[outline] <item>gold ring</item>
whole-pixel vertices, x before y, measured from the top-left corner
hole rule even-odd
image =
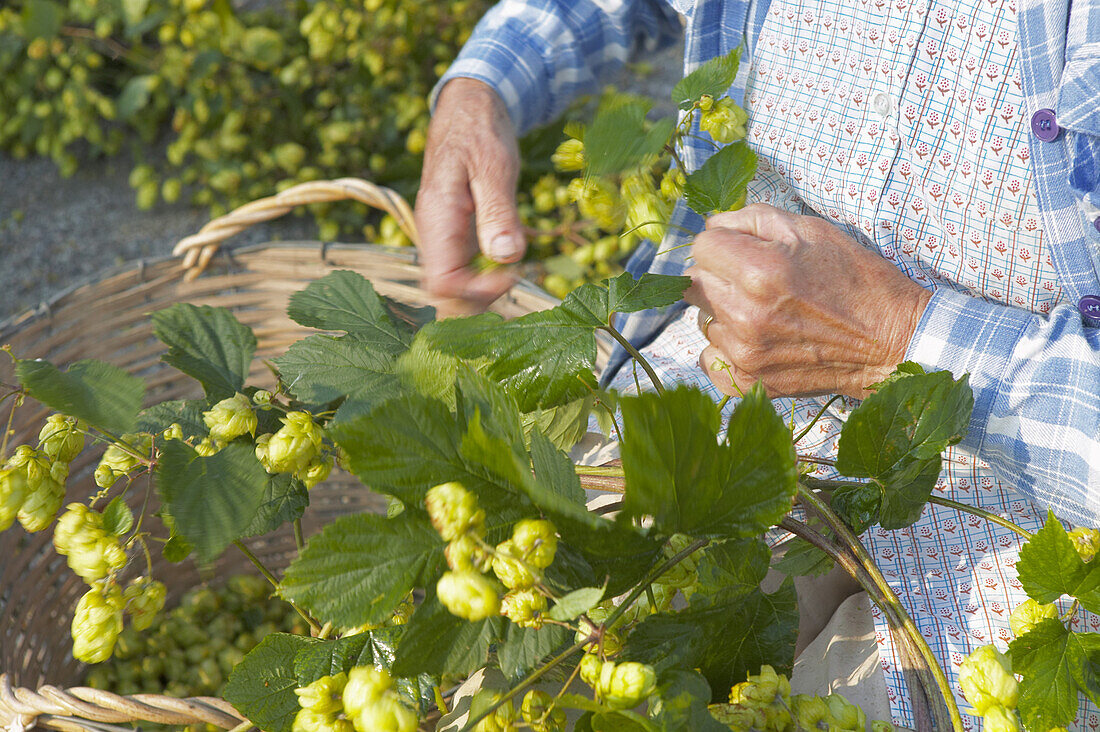
[[[701,324],[701,331],[705,339],[710,340],[708,331],[710,326],[714,320],[714,316],[708,314]]]

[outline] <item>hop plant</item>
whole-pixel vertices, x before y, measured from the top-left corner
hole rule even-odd
[[[148,629],[152,624],[157,615],[164,607],[166,596],[166,586],[160,582],[147,577],[140,577],[131,581],[123,593],[127,611],[131,618],[131,624],[134,629],[140,631]]]
[[[690,587],[696,584],[698,580],[697,567],[698,561],[702,554],[702,549],[682,559],[659,578],[660,584],[677,589],[682,589]],[[671,537],[662,550],[662,557],[666,560],[671,558],[688,547],[691,543],[691,538],[682,534],[676,534]]]
[[[551,522],[543,519],[525,519],[516,523],[513,528],[512,539],[512,545],[521,552],[523,560],[538,569],[545,569],[552,564],[556,551],[558,540],[555,528]]]
[[[1010,616],[1010,626],[1013,633],[1018,637],[1026,633],[1042,620],[1047,618],[1056,619],[1058,615],[1058,607],[1053,604],[1041,604],[1033,599],[1029,598],[1014,609]]]
[[[664,224],[668,219],[670,212],[669,204],[660,198],[654,188],[651,176],[647,173],[640,173],[624,177],[620,191],[627,207],[626,227],[643,237],[659,242],[664,236],[666,228]]]
[[[538,629],[542,627],[543,623],[542,614],[547,610],[547,598],[532,588],[518,590],[514,590],[505,594],[501,601],[501,614],[507,617],[520,627]]]
[[[311,489],[326,479],[332,471],[334,464],[334,458],[330,455],[320,455],[314,458],[314,460],[302,470],[295,474],[305,485],[307,489]]]
[[[712,102],[711,107],[702,112],[700,120],[700,128],[709,133],[717,143],[726,144],[745,137],[746,133],[745,125],[747,121],[747,113],[731,99],[726,97]]]
[[[498,614],[501,608],[500,599],[496,587],[490,579],[480,573],[469,571],[451,571],[444,573],[437,583],[436,589],[439,600],[453,615],[475,622]]]
[[[0,470],[0,531],[4,531],[11,526],[22,507],[28,491],[28,484],[26,471],[21,468],[8,467]]]
[[[959,671],[959,683],[966,699],[973,707],[972,713],[978,716],[984,716],[989,709],[999,705],[1013,710],[1016,706],[1018,695],[1018,683],[1012,673],[1010,660],[991,645],[986,645],[974,650],[963,662]]]
[[[594,653],[590,652],[586,652],[583,656],[579,664],[579,669],[578,673],[582,681],[590,687],[594,689],[598,688],[603,663],[599,657]]]
[[[785,675],[778,674],[771,665],[763,665],[759,674],[755,675],[749,675],[746,682],[742,682],[731,688],[729,699],[730,703],[750,707],[764,705],[769,705],[777,701],[785,703],[790,699],[791,689],[789,681]]]
[[[49,526],[64,500],[64,483],[68,473],[68,463],[52,462],[45,453],[25,445],[17,448],[3,468],[7,472],[8,494],[8,506],[14,506],[19,484],[23,485],[23,496],[18,509],[17,518],[25,530],[32,533],[42,530]],[[0,514],[0,527],[4,523]]]
[[[74,642],[73,651],[74,658],[85,663],[97,663],[107,660],[112,655],[117,639],[123,628],[123,609],[124,601],[118,585],[100,582],[96,584],[81,597],[76,609],[70,631]]]
[[[491,568],[492,558],[478,542],[476,538],[468,533],[449,542],[444,550],[445,558],[450,569],[457,571],[469,571],[486,572]]]
[[[126,554],[117,537],[104,531],[102,515],[83,504],[74,502],[68,505],[64,514],[60,517],[54,531],[53,544],[58,553],[66,557],[68,565],[76,574],[89,583],[105,578],[111,573],[122,569],[126,563]]]
[[[656,687],[656,674],[651,666],[635,662],[616,663],[612,661],[605,661],[601,669],[599,686],[595,689],[608,705],[616,709],[626,709],[636,706],[652,694]]]
[[[300,411],[288,412],[280,421],[284,424],[276,433],[257,439],[256,454],[269,473],[298,473],[308,467],[321,452],[322,432],[309,413]]]
[[[1021,726],[1015,711],[1000,705],[993,705],[983,714],[984,728],[985,732],[1020,732]]]
[[[866,728],[866,714],[857,706],[850,703],[839,694],[830,694],[826,699],[831,719],[830,730],[833,726],[852,732],[863,732]]]
[[[478,508],[476,496],[467,490],[459,482],[449,482],[432,487],[426,494],[425,503],[432,525],[444,540],[449,542],[458,539],[470,531],[478,534],[482,531],[485,517],[484,511]]]
[[[607,181],[600,178],[574,178],[568,185],[570,196],[584,216],[593,221],[601,228],[611,232],[622,227],[625,213],[618,189]]]
[[[146,455],[150,452],[152,445],[152,436],[147,433],[129,433],[121,436],[120,441],[130,447],[126,448],[119,444],[113,444],[108,447],[94,473],[95,483],[102,488],[108,488],[116,482],[119,478],[127,475],[141,463],[139,455]]]
[[[1076,528],[1067,533],[1075,549],[1083,562],[1089,563],[1093,560],[1100,549],[1100,530],[1085,528]]]
[[[588,611],[578,622],[578,630],[575,635],[575,642],[580,642],[597,631],[597,625],[603,623],[610,616],[612,611],[609,606],[598,606]],[[622,642],[617,632],[610,628],[605,627],[599,640],[588,643],[584,646],[584,650],[589,653],[594,653],[598,650],[603,656],[612,656],[618,653],[622,647]]]
[[[299,705],[303,709],[327,716],[339,714],[344,708],[342,696],[348,680],[347,674],[343,672],[337,674],[324,676],[304,687],[295,689]]]
[[[379,669],[369,666],[354,667],[349,671],[341,693],[342,706],[346,714],[350,717],[354,717],[360,714],[364,708],[378,699],[392,686],[392,679],[384,669]]]
[[[684,185],[686,184],[686,177],[682,169],[678,167],[671,167],[662,177],[659,190],[662,197],[667,201],[674,202],[681,198],[683,194]]]
[[[46,421],[39,434],[39,450],[46,454],[51,461],[69,463],[79,454],[85,445],[84,425],[77,419],[60,414],[52,414]]]
[[[393,693],[387,693],[364,709],[352,719],[356,732],[415,732],[418,720],[416,714],[410,709]]]
[[[564,172],[581,171],[585,165],[584,146],[582,140],[570,138],[560,143],[550,159],[557,170]]]
[[[227,443],[240,436],[246,434],[254,435],[258,424],[258,419],[252,408],[251,400],[245,395],[237,392],[233,397],[227,398],[220,401],[207,411],[203,412],[203,420],[212,438],[219,443]]]
[[[532,689],[525,695],[521,704],[520,713],[523,720],[528,723],[535,732],[564,732],[567,721],[565,711],[554,705],[554,699],[546,692],[536,689]]]
[[[516,712],[511,700],[503,703],[474,727],[474,732],[511,732],[517,729],[516,721],[517,717]],[[498,697],[494,696],[493,702],[497,701]]]
[[[527,563],[523,559],[523,553],[510,539],[496,546],[492,562],[492,569],[499,580],[510,590],[527,588],[531,587],[537,582],[538,578]]]

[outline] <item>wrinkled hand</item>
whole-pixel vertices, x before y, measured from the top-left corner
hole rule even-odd
[[[519,171],[519,157],[516,133],[502,101],[488,85],[472,79],[455,78],[442,89],[428,133],[420,189],[416,200],[415,213],[426,290],[440,298],[441,315],[479,310],[506,291],[515,282],[515,275],[504,269],[478,274],[469,266],[479,247],[489,258],[502,263],[519,261],[526,249],[515,201],[515,192]]]
[[[726,393],[736,393],[733,383],[743,391],[761,379],[770,396],[802,396],[837,393],[857,397],[866,397],[865,387],[884,379],[902,359],[930,295],[882,257],[868,250],[827,221],[816,217],[793,215],[767,205],[755,204],[738,211],[712,215],[692,246],[695,264],[687,271],[693,281],[685,299],[701,308],[700,322],[709,314],[714,318],[705,328],[710,344],[699,360],[713,382]]]

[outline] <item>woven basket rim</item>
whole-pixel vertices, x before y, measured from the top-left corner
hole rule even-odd
[[[50,310],[60,302],[82,288],[93,286],[107,279],[149,266],[154,266],[180,258],[171,253],[158,256],[136,258],[103,268],[92,274],[77,280],[72,284],[43,299],[39,304],[16,313],[0,321],[0,341],[10,337],[35,319],[49,314]],[[418,251],[413,247],[397,247],[374,243],[336,242],[302,239],[292,240],[267,241],[224,248],[220,253],[219,257],[231,260],[236,253],[247,254],[263,249],[290,249],[304,247],[316,247],[322,259],[327,251],[363,251],[382,254],[403,260],[411,264],[419,264]],[[522,277],[512,287],[555,300],[560,300],[528,279]]]

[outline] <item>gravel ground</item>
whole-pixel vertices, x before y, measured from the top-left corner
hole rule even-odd
[[[86,162],[72,178],[62,179],[51,161],[42,159],[16,161],[0,155],[0,323],[107,269],[128,261],[167,256],[178,240],[198,230],[208,220],[205,211],[184,205],[161,205],[149,211],[138,211],[127,180],[131,164],[124,157]],[[644,59],[652,71],[642,76],[625,74],[618,82],[619,87],[666,102],[670,88],[680,76],[682,49],[674,48]],[[235,238],[233,244],[247,244],[279,239],[316,239],[315,228],[308,219],[290,217],[255,228]],[[657,110],[668,114],[671,105],[658,103]]]

